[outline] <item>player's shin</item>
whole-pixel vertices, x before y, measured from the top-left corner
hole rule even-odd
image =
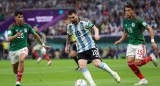
[[[109,66],[105,63],[101,62],[100,66],[98,67],[106,71],[111,74],[115,73],[109,68]]]
[[[81,70],[84,76],[92,86],[93,83],[94,85],[95,83],[92,78],[90,73],[87,68],[85,68]]]
[[[132,70],[140,79],[144,79],[144,78],[139,69],[134,63],[135,62],[128,62],[128,65]]]

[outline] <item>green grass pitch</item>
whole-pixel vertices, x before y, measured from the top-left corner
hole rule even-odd
[[[85,80],[81,71],[76,71],[74,70],[77,66],[73,60],[69,59],[70,60],[52,60],[52,64],[51,66],[47,66],[47,62],[46,60],[42,60],[39,64],[35,63],[38,61],[34,60],[25,60],[25,64],[24,71],[21,83],[22,85],[23,86],[74,86],[75,82],[79,79],[83,79]],[[103,59],[103,62],[107,63],[112,70],[117,71],[121,78],[121,81],[122,82],[118,83],[106,72],[98,68],[94,67],[92,63],[87,66],[91,74],[93,79],[97,85],[98,86],[132,86],[139,81],[139,78],[134,75],[134,74],[128,66],[127,64],[127,60],[119,60]],[[0,61],[0,86],[15,86],[16,80],[15,74],[13,74],[12,70],[12,66],[9,60],[2,60],[4,61]],[[149,84],[149,85],[146,86],[160,86],[159,84],[160,80],[160,66],[156,67],[155,68],[151,61],[149,63],[141,67],[140,68],[141,71],[145,78],[148,80]],[[89,86],[89,82],[88,83],[87,81],[88,85]]]

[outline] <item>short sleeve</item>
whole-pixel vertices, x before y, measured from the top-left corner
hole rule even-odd
[[[35,32],[33,28],[29,25],[28,26],[29,31],[31,34],[35,34]]]
[[[13,36],[13,28],[15,27],[11,26],[8,28],[8,37],[11,36]]]
[[[67,34],[72,35],[73,35],[72,30],[72,25],[69,24],[67,27]]]
[[[142,28],[146,28],[148,25],[144,20],[140,18],[141,20],[139,23],[139,24]]]

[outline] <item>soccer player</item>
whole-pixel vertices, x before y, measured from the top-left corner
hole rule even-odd
[[[99,54],[99,52],[93,39],[92,38],[92,34],[91,36],[90,30],[93,29],[95,33],[95,39],[98,40],[100,39],[99,32],[98,28],[88,20],[89,19],[79,17],[76,11],[77,10],[72,9],[68,11],[68,16],[71,22],[72,23],[67,26],[67,31],[68,35],[67,36],[67,40],[65,50],[66,53],[69,53],[70,44],[71,40],[71,37],[73,34],[76,40],[76,44],[77,50],[78,56],[77,54],[78,62],[79,66],[84,76],[89,82],[91,86],[96,86],[95,82],[93,80],[89,71],[86,67],[87,65],[88,59],[93,60],[93,64],[97,67],[98,67],[106,71],[113,76],[114,79],[118,82],[120,82],[120,78],[117,73],[110,69],[106,63],[101,62],[101,58]]]
[[[30,25],[29,25],[24,22],[23,21],[23,12],[19,11],[16,11],[15,14],[15,18],[16,22],[11,24],[9,27],[8,32],[8,40],[10,43],[10,50],[9,54],[11,61],[13,69],[13,71],[17,76],[16,86],[21,86],[21,79],[23,74],[24,68],[24,61],[26,57],[28,54],[28,49],[27,38],[29,33],[32,33],[37,40],[42,44],[44,48],[49,49],[50,47],[45,45],[40,38],[35,32]]]
[[[154,54],[152,54],[148,57],[144,58],[146,54],[145,41],[145,39],[143,35],[143,30],[146,29],[149,31],[151,39],[151,43],[154,49],[158,48],[157,47],[157,46],[154,40],[154,34],[152,29],[149,25],[144,22],[144,20],[139,17],[134,15],[134,6],[133,6],[130,4],[129,4],[125,6],[125,13],[127,17],[123,20],[124,33],[120,39],[120,40],[117,41],[113,44],[117,45],[121,43],[126,37],[128,34],[129,36],[129,43],[127,49],[127,61],[128,65],[131,69],[140,79],[140,81],[134,85],[141,85],[148,84],[148,82],[141,73],[138,67],[136,66],[141,66],[148,63],[150,61],[152,61],[155,66],[159,65],[158,64],[158,62],[155,57]]]
[[[42,54],[48,62],[48,64],[46,65],[50,66],[52,62],[50,61],[49,57],[46,53],[46,49],[42,46],[44,45],[41,45],[41,44],[38,40],[37,43],[33,49],[32,51],[33,53],[37,58],[38,59],[37,62],[38,63],[43,59],[39,56],[37,51],[41,51]],[[35,31],[40,37],[44,44],[45,42],[46,44],[46,35],[43,33],[39,31],[37,26],[34,26],[33,28]]]

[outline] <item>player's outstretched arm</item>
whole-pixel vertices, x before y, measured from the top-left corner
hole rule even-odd
[[[66,45],[65,49],[65,53],[67,53],[68,55],[69,51],[69,50],[71,46],[71,36],[69,35],[67,35]]]
[[[128,34],[125,30],[124,33],[120,39],[120,40],[117,41],[113,44],[116,45],[117,45],[121,43],[128,35]]]
[[[42,44],[45,49],[51,49],[51,47],[50,46],[46,46],[42,41],[38,34],[36,33],[33,34],[36,39]]]
[[[102,37],[99,36],[99,31],[97,27],[95,25],[91,28],[94,30],[95,34],[95,39],[98,40]]]
[[[154,33],[151,27],[149,25],[145,28],[149,31],[150,34],[152,46],[154,49],[157,49],[157,45],[154,40]]]
[[[46,42],[46,35],[43,33],[42,35],[44,40],[43,41],[45,44]]]
[[[22,32],[19,32],[13,36],[9,36],[8,38],[8,42],[10,42],[14,39],[22,34]]]

